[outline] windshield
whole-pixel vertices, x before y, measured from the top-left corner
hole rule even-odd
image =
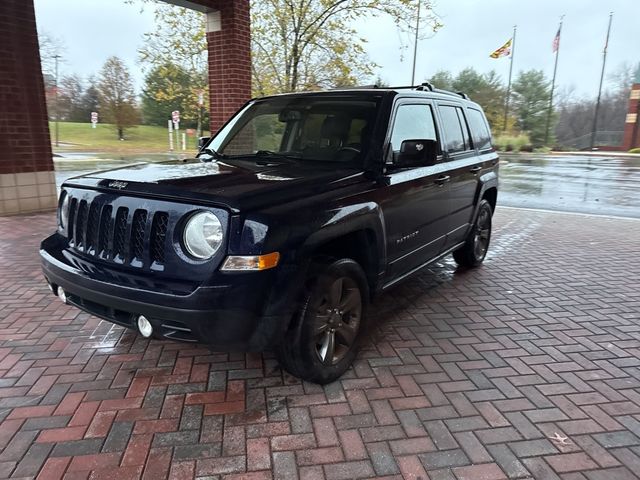
[[[350,97],[323,97],[304,96],[275,98],[254,101],[237,114],[219,133],[207,147],[225,158],[253,156],[272,156],[306,161],[345,162],[351,163],[360,161],[368,146],[378,104],[376,99],[365,99]]]

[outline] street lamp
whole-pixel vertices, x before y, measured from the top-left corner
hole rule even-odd
[[[55,66],[54,95],[55,117],[55,146],[59,148],[59,114],[58,91],[58,66],[60,55],[57,54],[53,56],[55,62]]]

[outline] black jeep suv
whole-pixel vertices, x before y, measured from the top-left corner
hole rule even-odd
[[[450,252],[458,264],[472,268],[482,263],[489,245],[492,215],[497,199],[498,161],[483,110],[464,95],[436,90],[425,84],[417,87],[371,88],[281,95],[251,100],[201,149],[197,159],[136,165],[74,177],[63,184],[59,202],[57,231],[41,243],[43,272],[53,292],[66,302],[103,319],[137,330],[144,336],[203,343],[218,351],[275,349],[282,366],[296,376],[321,384],[334,380],[348,368],[354,358],[359,337],[366,329],[366,308],[373,294],[386,289]]]

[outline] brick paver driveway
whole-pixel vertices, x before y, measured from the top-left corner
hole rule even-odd
[[[448,259],[380,298],[374,306],[376,327],[354,367],[342,380],[323,388],[283,375],[271,355],[219,354],[189,345],[147,340],[64,305],[48,292],[40,273],[36,251],[39,240],[54,226],[52,214],[0,219],[0,477],[145,479],[242,478],[354,479],[380,476],[450,480],[485,480],[515,478],[582,480],[637,478],[640,466],[640,221],[499,209],[491,252],[483,268],[458,272]]]

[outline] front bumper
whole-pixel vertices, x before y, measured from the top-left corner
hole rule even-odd
[[[54,291],[60,286],[64,289],[69,303],[91,314],[129,328],[136,329],[136,320],[139,315],[144,315],[154,327],[154,336],[173,340],[203,343],[217,351],[261,351],[273,345],[281,338],[294,312],[295,301],[297,297],[296,285],[300,285],[297,269],[282,265],[269,271],[232,274],[215,273],[215,281],[195,287],[192,291],[180,293],[139,288],[96,278],[91,268],[79,268],[70,261],[55,234],[42,242],[40,252],[44,275]]]

